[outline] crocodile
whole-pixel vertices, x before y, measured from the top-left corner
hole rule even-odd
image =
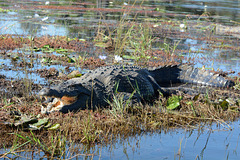
[[[175,84],[181,83],[198,84],[215,87],[230,87],[234,86],[234,82],[225,78],[219,74],[215,74],[207,70],[203,69],[194,68],[194,66],[189,64],[181,64],[177,65],[173,65],[158,67],[147,68],[149,69],[129,65],[105,66],[92,70],[80,77],[71,79],[51,88],[43,88],[39,93],[40,96],[44,96],[47,98],[46,105],[42,105],[41,113],[48,113],[58,111],[65,113],[82,109],[98,107],[103,107],[109,105],[108,101],[112,101],[114,93],[122,94],[128,98],[132,95],[138,101],[145,101],[147,102],[155,99],[161,93],[165,96],[169,95],[174,90],[180,89],[180,87],[171,87]]]

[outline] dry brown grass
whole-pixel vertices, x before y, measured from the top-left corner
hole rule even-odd
[[[202,97],[195,101],[192,100],[186,95],[181,102],[181,106],[175,110],[168,110],[166,107],[166,98],[161,98],[152,106],[139,104],[132,106],[130,106],[123,111],[123,114],[117,113],[113,115],[110,108],[98,109],[94,111],[90,110],[83,110],[76,113],[70,113],[66,114],[58,113],[53,113],[49,115],[41,115],[41,117],[49,117],[52,124],[59,123],[60,125],[60,129],[53,131],[43,130],[34,132],[34,135],[43,141],[47,146],[51,144],[50,138],[60,134],[68,139],[69,142],[79,142],[88,144],[105,143],[110,143],[118,137],[126,137],[143,133],[144,132],[157,132],[166,131],[170,129],[185,128],[191,129],[200,127],[205,124],[217,123],[227,125],[227,122],[236,120],[239,116],[239,106],[235,105],[223,109],[220,105],[212,104],[206,100],[212,97]],[[19,110],[32,115],[37,115],[40,111],[40,103],[38,99],[33,99],[33,102],[22,102],[12,99],[14,103],[7,107],[2,107],[1,111],[13,110],[18,108]],[[9,137],[9,133],[14,132],[23,135],[31,136],[30,131],[22,131],[21,129],[11,128],[1,125],[1,148],[4,145],[10,146],[14,139],[14,137]],[[187,102],[192,101],[192,106]],[[27,108],[24,105],[29,104]],[[9,139],[6,144],[6,138]]]

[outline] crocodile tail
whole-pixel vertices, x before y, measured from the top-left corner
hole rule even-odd
[[[178,65],[175,65],[159,67],[152,69],[149,70],[152,75],[160,86],[170,86],[177,83],[183,83],[198,84],[210,86],[215,87],[231,87],[235,85],[234,82],[223,77],[218,74],[215,74],[207,70],[202,69],[194,68],[194,66],[189,64],[182,64]]]
[[[179,79],[179,75],[181,71],[181,69],[177,66],[179,65],[167,65],[169,66],[164,66],[149,68],[149,71],[152,76],[161,87],[168,87],[172,86],[172,85],[177,83],[181,83],[181,80]]]
[[[235,85],[235,83],[231,80],[227,79],[224,77],[218,74],[216,74],[208,70],[195,68],[194,69],[193,65],[186,64],[182,64],[177,67],[179,67],[181,71],[178,78],[179,78],[181,82],[185,83],[198,84],[210,86],[215,87],[231,87]]]

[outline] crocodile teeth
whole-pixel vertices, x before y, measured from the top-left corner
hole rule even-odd
[[[40,99],[45,99],[46,102],[47,98],[46,96],[45,96],[40,96]]]
[[[59,111],[64,105],[60,98],[54,98],[52,102],[48,103],[47,107],[44,107],[42,104],[41,108],[41,112],[42,114],[46,113],[50,113],[54,111]],[[43,97],[46,98],[47,101],[48,97],[46,96]]]
[[[54,106],[51,110],[50,112],[57,111],[59,111],[64,105],[64,104],[60,99],[54,98],[58,100],[57,101],[54,105]]]
[[[66,105],[70,105],[76,102],[77,100],[77,96],[72,97],[64,96],[61,98],[54,98],[53,101],[48,103],[47,107],[44,107],[42,104],[42,107],[41,112],[44,113],[50,113],[52,112],[61,110],[62,107]],[[47,96],[43,96],[47,101],[49,97]]]

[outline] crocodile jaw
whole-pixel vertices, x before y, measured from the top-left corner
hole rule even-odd
[[[50,113],[55,111],[59,111],[63,106],[63,103],[60,98],[54,98],[53,101],[48,103],[46,109],[42,104],[41,109],[41,113],[43,114]]]
[[[73,97],[62,96],[64,97],[60,98],[54,98],[52,102],[48,102],[47,107],[44,107],[42,104],[41,109],[41,113],[44,114],[53,112],[57,112],[61,110],[64,106],[69,105],[70,105],[74,104],[77,100],[77,96]],[[47,98],[49,97],[45,96],[46,99],[49,99]]]

